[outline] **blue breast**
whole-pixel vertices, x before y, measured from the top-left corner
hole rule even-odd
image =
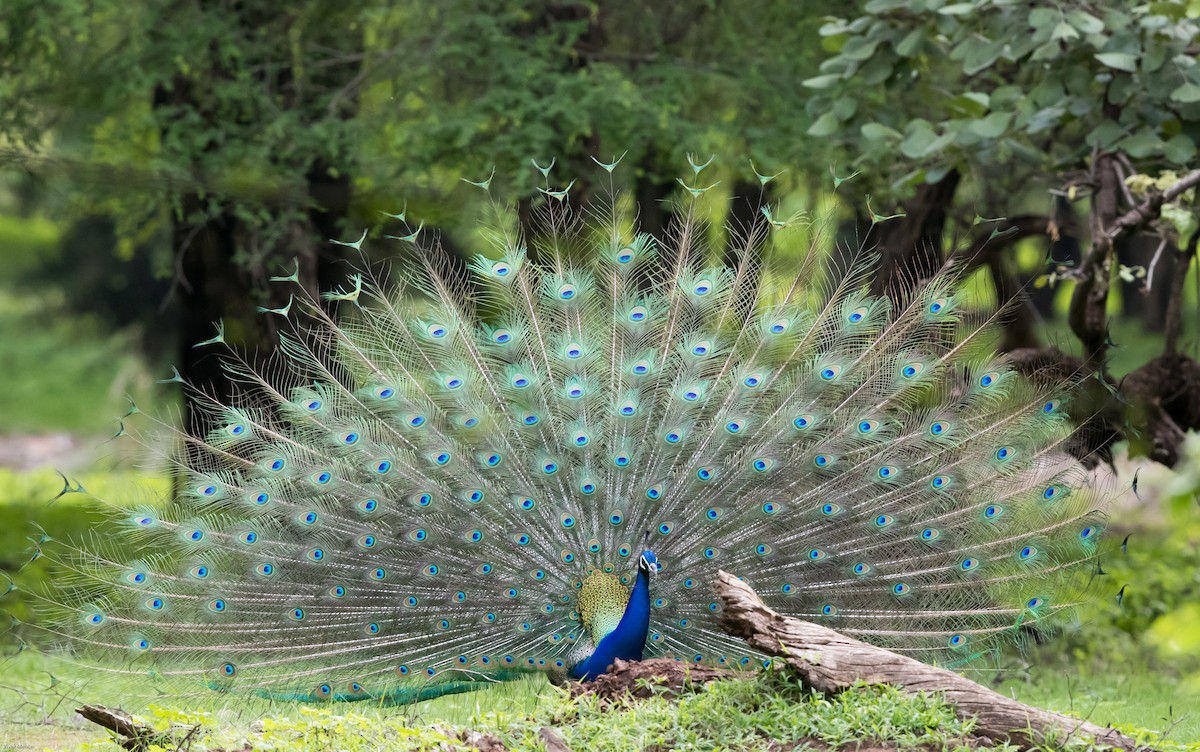
[[[601,640],[591,655],[573,666],[569,672],[571,677],[584,681],[590,681],[602,674],[616,659],[629,660],[642,660],[649,627],[650,602],[649,574],[644,570],[639,572],[624,613],[616,628]]]

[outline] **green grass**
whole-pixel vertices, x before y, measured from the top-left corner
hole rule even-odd
[[[575,752],[640,749],[768,750],[770,741],[816,741],[832,747],[874,742],[906,748],[959,749],[972,729],[939,700],[886,688],[861,688],[829,698],[807,692],[782,672],[767,672],[741,680],[719,682],[675,700],[659,696],[624,707],[605,707],[592,697],[576,701],[537,676],[482,691],[450,696],[400,708],[373,707],[369,703],[306,705],[204,691],[192,694],[158,694],[145,677],[110,678],[30,652],[0,661],[0,749],[15,748],[18,739],[40,748],[64,749],[105,738],[100,729],[79,731],[67,723],[72,708],[87,701],[125,708],[163,730],[201,724],[192,749],[237,749],[247,740],[256,749],[301,750],[431,750],[446,739],[437,729],[469,728],[495,734],[513,749],[531,749],[541,726],[553,726]],[[1186,713],[1200,701],[1151,675],[1112,675],[1087,683],[1034,672],[1035,682],[1003,684],[999,689],[1025,702],[1067,712],[1100,724],[1111,723],[1132,734],[1146,728],[1168,733],[1160,748],[1200,750],[1200,719]],[[119,750],[108,742],[88,749]]]
[[[144,404],[153,392],[154,377],[149,375],[128,334],[110,334],[97,323],[56,315],[54,306],[39,298],[0,290],[0,339],[5,345],[0,351],[0,434],[39,433],[60,430],[92,435],[116,429],[116,418],[128,409],[127,394]]]

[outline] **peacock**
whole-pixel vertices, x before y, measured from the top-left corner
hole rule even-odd
[[[136,439],[175,479],[172,499],[142,506],[113,501],[114,524],[101,541],[51,550],[63,573],[43,599],[47,632],[74,657],[114,671],[180,677],[214,689],[302,699],[406,701],[538,671],[593,681],[615,661],[657,656],[736,669],[770,663],[721,629],[713,585],[719,568],[743,577],[775,609],[944,666],[968,663],[1076,604],[1095,558],[1105,494],[1066,451],[1072,432],[1062,406],[1071,384],[1026,379],[994,351],[996,315],[980,317],[963,302],[963,266],[954,264],[883,297],[868,293],[875,259],[867,248],[823,262],[819,225],[807,224],[810,249],[783,242],[802,223],[764,210],[752,228],[728,228],[735,254],[716,248],[700,188],[688,187],[667,237],[641,233],[619,189],[578,202],[546,173],[538,231],[523,234],[513,213],[493,200],[477,257],[456,269],[417,226],[398,238],[399,260],[371,260],[360,240],[340,242],[360,255],[347,282],[319,296],[305,292],[294,273],[273,280],[294,287],[289,305],[262,313],[287,322],[276,361],[257,366],[231,348],[221,357],[237,395],[222,402],[178,376],[196,423],[188,432],[132,408],[121,432]],[[220,324],[201,347],[224,348]]]

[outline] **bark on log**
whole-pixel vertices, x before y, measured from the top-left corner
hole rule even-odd
[[[572,695],[594,694],[603,700],[615,701],[630,697],[647,698],[656,694],[656,690],[666,690],[668,694],[676,694],[707,682],[744,676],[744,672],[737,672],[719,668],[680,662],[671,658],[657,658],[640,661],[625,661],[618,658],[606,672],[592,682],[571,684]]]
[[[75,710],[83,718],[112,732],[118,737],[117,742],[120,746],[132,752],[143,752],[149,749],[152,744],[167,744],[174,741],[172,734],[156,732],[151,726],[136,721],[125,711],[98,705],[85,705]]]
[[[723,602],[722,624],[728,633],[744,638],[751,647],[770,655],[782,657],[808,687],[822,692],[837,693],[857,682],[892,684],[909,690],[941,693],[961,717],[976,719],[975,734],[997,741],[1007,741],[1029,750],[1049,736],[1088,735],[1101,743],[1128,751],[1137,748],[1136,742],[1115,730],[1020,703],[956,674],[845,636],[829,628],[778,614],[763,603],[754,590],[734,576],[721,571],[716,589]]]

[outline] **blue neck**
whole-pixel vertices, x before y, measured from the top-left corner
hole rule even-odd
[[[569,672],[572,677],[584,681],[591,681],[603,674],[616,659],[641,661],[649,629],[650,605],[649,573],[640,567],[636,581],[624,613],[616,628],[602,639],[589,657],[573,666]]]

